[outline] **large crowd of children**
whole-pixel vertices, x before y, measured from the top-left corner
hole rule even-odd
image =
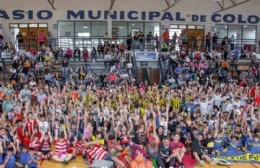
[[[68,81],[64,86],[57,82],[35,80],[34,76],[30,76],[35,60],[29,60],[24,57],[14,57],[12,66],[16,73],[8,84],[2,82],[0,88],[0,167],[7,168],[25,167],[32,168],[40,167],[43,160],[51,160],[66,164],[80,155],[87,165],[103,164],[120,167],[129,167],[133,168],[142,167],[183,167],[190,161],[184,158],[189,154],[199,165],[204,165],[206,161],[213,165],[217,163],[213,156],[232,156],[246,153],[259,154],[260,150],[259,136],[260,120],[259,110],[260,102],[259,75],[259,68],[252,66],[249,72],[240,72],[239,81],[234,81],[230,75],[221,76],[219,71],[219,80],[213,80],[212,74],[219,69],[229,74],[231,68],[226,60],[217,66],[208,64],[211,59],[202,59],[198,53],[183,56],[181,52],[179,55],[171,55],[167,58],[162,55],[162,62],[169,61],[169,67],[166,73],[166,82],[159,85],[146,82],[138,84],[135,80],[104,80],[112,77],[101,74],[102,80],[91,80],[85,84],[79,84],[75,81]],[[26,74],[29,79],[25,80],[20,76],[21,80],[18,80],[18,74]],[[117,77],[116,73],[112,73],[113,77]]]
[[[119,85],[111,83],[105,87],[97,87],[95,83],[77,86],[69,82],[62,86],[52,87],[44,83],[38,83],[33,86],[24,83],[22,89],[18,91],[13,88],[12,84],[5,85],[1,83],[0,94],[1,98],[0,159],[1,166],[10,168],[26,166],[30,168],[37,167],[40,159],[50,159],[57,162],[68,163],[78,155],[82,155],[86,163],[91,164],[96,160],[106,160],[112,162],[119,167],[136,167],[142,163],[146,167],[152,167],[155,160],[160,167],[165,167],[177,165],[183,165],[183,156],[187,153],[191,153],[198,163],[203,165],[205,160],[213,164],[217,163],[210,156],[215,155],[231,156],[246,152],[260,153],[259,136],[259,107],[260,103],[259,84],[257,83],[251,86],[240,85],[236,83],[228,84],[216,82],[201,84],[191,80],[176,89],[165,85],[160,86],[144,84],[138,86],[132,83],[123,82]]]

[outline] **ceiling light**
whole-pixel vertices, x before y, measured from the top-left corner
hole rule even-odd
[[[83,26],[84,29],[87,29],[89,27],[87,26]]]

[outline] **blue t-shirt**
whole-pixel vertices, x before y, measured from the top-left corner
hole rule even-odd
[[[39,160],[38,159],[37,155],[33,155],[32,157],[30,154],[27,160],[28,166],[30,168],[36,168],[37,167],[37,161],[36,162],[34,161],[33,161],[29,164],[30,161],[34,159],[35,160]]]
[[[15,105],[15,102],[13,101],[8,102],[4,101],[3,100],[3,105],[2,105],[4,110],[8,113],[12,110],[10,109],[13,109]]]
[[[233,153],[237,152],[237,147],[238,149],[241,145],[242,144],[238,141],[236,142],[230,142],[230,143],[228,147],[228,151],[231,152],[235,152]]]
[[[3,162],[3,153],[0,153],[0,165],[3,164],[4,160]]]
[[[219,138],[215,138],[214,141],[214,149],[220,151],[221,153],[222,149],[222,146],[225,140],[225,138],[223,137]]]
[[[27,163],[29,156],[29,152],[27,151],[28,152],[24,152],[20,151],[19,156],[20,154],[20,163],[24,164],[28,164]]]
[[[251,153],[258,154],[256,153],[260,153],[260,142],[256,142],[253,138],[248,138],[246,142],[247,146],[247,150]]]
[[[29,102],[30,100],[31,94],[31,90],[27,89],[22,89],[20,93],[20,94],[22,97],[22,102]]]
[[[7,164],[6,162],[6,167],[4,168],[16,168],[15,154],[12,154],[8,159]],[[7,155],[7,157],[8,157],[8,156]]]

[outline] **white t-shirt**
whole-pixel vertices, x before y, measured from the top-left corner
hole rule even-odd
[[[238,101],[234,101],[233,103],[234,107],[236,105],[238,107],[242,106],[241,105],[241,103],[239,99]]]
[[[162,121],[164,122],[160,122],[160,125],[164,127],[164,136],[167,136],[168,130],[168,125],[166,121]]]
[[[207,103],[208,104],[207,107],[208,112],[211,113],[213,112],[213,107],[214,105],[213,104],[214,100],[212,99],[213,100],[208,100]]]
[[[221,94],[217,95],[215,94],[213,99],[214,101],[214,105],[219,106],[220,106],[221,102]]]
[[[39,130],[42,134],[44,134],[48,131],[49,123],[45,121],[45,122],[38,121],[40,122],[38,122]]]
[[[226,105],[225,110],[226,111],[230,112],[233,108],[233,105],[230,103]]]
[[[200,102],[200,109],[203,114],[207,114],[208,112],[208,102],[207,101],[205,102]]]

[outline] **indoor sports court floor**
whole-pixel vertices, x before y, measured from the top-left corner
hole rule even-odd
[[[46,161],[46,160],[42,162],[41,168],[87,168],[88,166],[86,165],[81,157],[77,157],[76,159],[66,165],[59,163],[58,163],[51,161]],[[217,166],[219,165],[214,166],[206,165],[202,167],[204,168],[260,168],[260,164],[245,164],[237,163],[230,166]],[[202,166],[197,166],[198,168]]]

